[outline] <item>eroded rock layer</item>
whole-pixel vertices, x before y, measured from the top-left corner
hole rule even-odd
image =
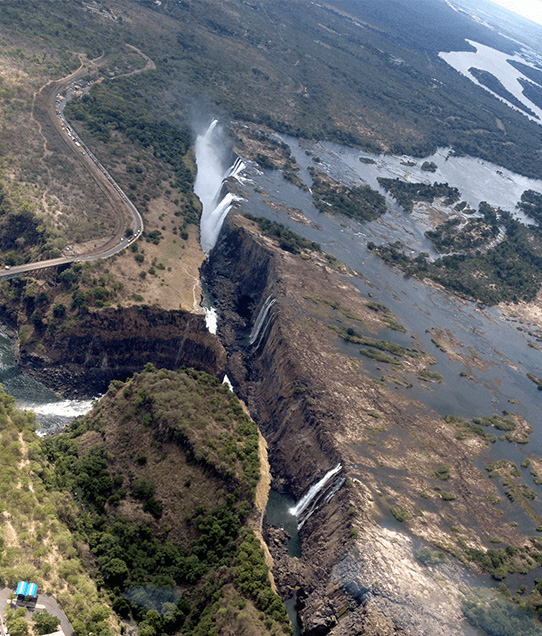
[[[208,332],[203,316],[179,311],[165,311],[151,307],[131,307],[122,310],[108,309],[89,314],[70,328],[45,332],[38,345],[33,341],[19,346],[20,363],[27,373],[36,377],[51,387],[68,394],[93,396],[104,391],[112,379],[123,379],[142,369],[146,363],[151,363],[157,368],[177,369],[185,365],[221,377],[224,371],[225,353],[216,337]]]

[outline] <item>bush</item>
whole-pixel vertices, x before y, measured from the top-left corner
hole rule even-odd
[[[66,313],[66,308],[64,304],[60,303],[53,307],[53,317],[57,319],[62,319],[65,317]]]
[[[439,550],[435,550],[429,547],[427,547],[419,550],[416,554],[416,558],[420,561],[425,565],[431,565],[435,564],[444,563],[448,561],[447,555],[443,552]]]
[[[445,481],[449,480],[451,477],[450,466],[443,465],[439,465],[436,469],[432,474],[432,476],[436,479],[442,480]]]
[[[34,612],[33,617],[33,621],[35,622],[38,635],[50,634],[56,631],[60,623],[60,619],[54,616],[44,609]]]
[[[395,518],[400,522],[408,521],[414,517],[410,512],[404,509],[399,506],[395,505],[390,507],[390,511]]]

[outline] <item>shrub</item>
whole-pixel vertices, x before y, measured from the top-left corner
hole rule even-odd
[[[400,522],[408,521],[414,517],[408,510],[404,509],[397,505],[395,505],[390,507],[390,511],[395,518]]]
[[[450,466],[440,465],[435,470],[431,475],[436,479],[446,481],[451,478]]]
[[[444,563],[448,561],[447,555],[442,551],[433,549],[429,547],[426,547],[419,550],[416,554],[416,558],[420,561],[425,565],[431,565],[435,564]]]

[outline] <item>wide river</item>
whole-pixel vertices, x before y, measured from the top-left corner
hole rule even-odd
[[[505,318],[497,308],[485,308],[476,303],[461,300],[412,278],[405,277],[402,272],[389,266],[366,248],[368,240],[378,244],[400,240],[416,251],[433,251],[423,232],[428,228],[423,219],[407,214],[388,197],[389,212],[376,221],[363,223],[340,216],[324,215],[313,205],[311,193],[293,185],[277,171],[269,170],[262,172],[251,163],[244,173],[251,180],[238,188],[245,200],[238,206],[241,212],[248,211],[280,222],[309,239],[320,243],[323,249],[362,276],[348,278],[363,295],[389,307],[407,329],[406,335],[387,329],[380,336],[410,347],[413,336],[417,337],[425,350],[436,358],[437,362],[431,369],[442,375],[442,382],[428,385],[411,377],[412,388],[396,386],[393,390],[428,405],[441,415],[452,414],[469,418],[508,411],[524,416],[534,428],[530,444],[522,445],[499,441],[489,447],[480,461],[480,468],[497,459],[506,458],[520,465],[529,454],[542,455],[542,426],[540,422],[540,406],[542,394],[527,377],[528,371],[542,377],[542,348],[536,338],[542,336],[535,327],[525,327],[516,321]],[[445,148],[422,160],[406,157],[371,156],[356,150],[330,143],[301,143],[294,138],[282,136],[301,167],[300,175],[309,189],[312,183],[308,168],[314,166],[348,185],[367,184],[380,191],[377,176],[394,177],[416,182],[446,182],[460,190],[463,199],[476,209],[481,200],[508,210],[522,220],[516,205],[525,188],[542,192],[542,182],[517,175],[490,163],[468,157],[453,157]],[[452,360],[432,343],[434,329],[443,330],[458,342],[455,350],[466,359],[480,358],[485,364],[464,366],[460,360]],[[534,484],[529,469],[522,469],[525,481],[540,495],[533,503],[538,513],[542,515],[542,490]],[[535,523],[515,507],[514,513],[525,532],[535,533]],[[421,171],[422,161],[432,161],[438,166],[435,174]],[[342,349],[353,357],[359,355],[358,346],[343,344]],[[289,215],[287,209],[301,211],[311,223],[299,222],[295,214]],[[365,359],[364,366],[377,378],[381,373]]]

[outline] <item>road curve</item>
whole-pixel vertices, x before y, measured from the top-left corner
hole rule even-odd
[[[87,73],[90,66],[100,60],[103,55],[85,64],[81,56],[81,67],[61,80],[54,80],[45,85],[38,94],[38,98],[42,103],[42,107],[55,133],[61,137],[67,146],[83,164],[92,177],[100,182],[105,194],[120,200],[122,209],[127,210],[133,222],[133,236],[129,238],[124,237],[126,226],[124,211],[117,214],[117,225],[115,233],[111,239],[101,247],[82,255],[67,256],[10,267],[0,271],[0,282],[11,279],[36,271],[65,265],[75,262],[85,262],[108,258],[126,249],[130,243],[137,239],[144,230],[143,218],[136,207],[84,142],[66,121],[63,113],[65,105],[71,98],[71,87]],[[155,63],[141,51],[132,45],[127,45],[145,58],[147,64],[141,69],[136,70],[117,77],[125,77],[156,68]],[[59,95],[64,96],[62,100],[57,99]]]

